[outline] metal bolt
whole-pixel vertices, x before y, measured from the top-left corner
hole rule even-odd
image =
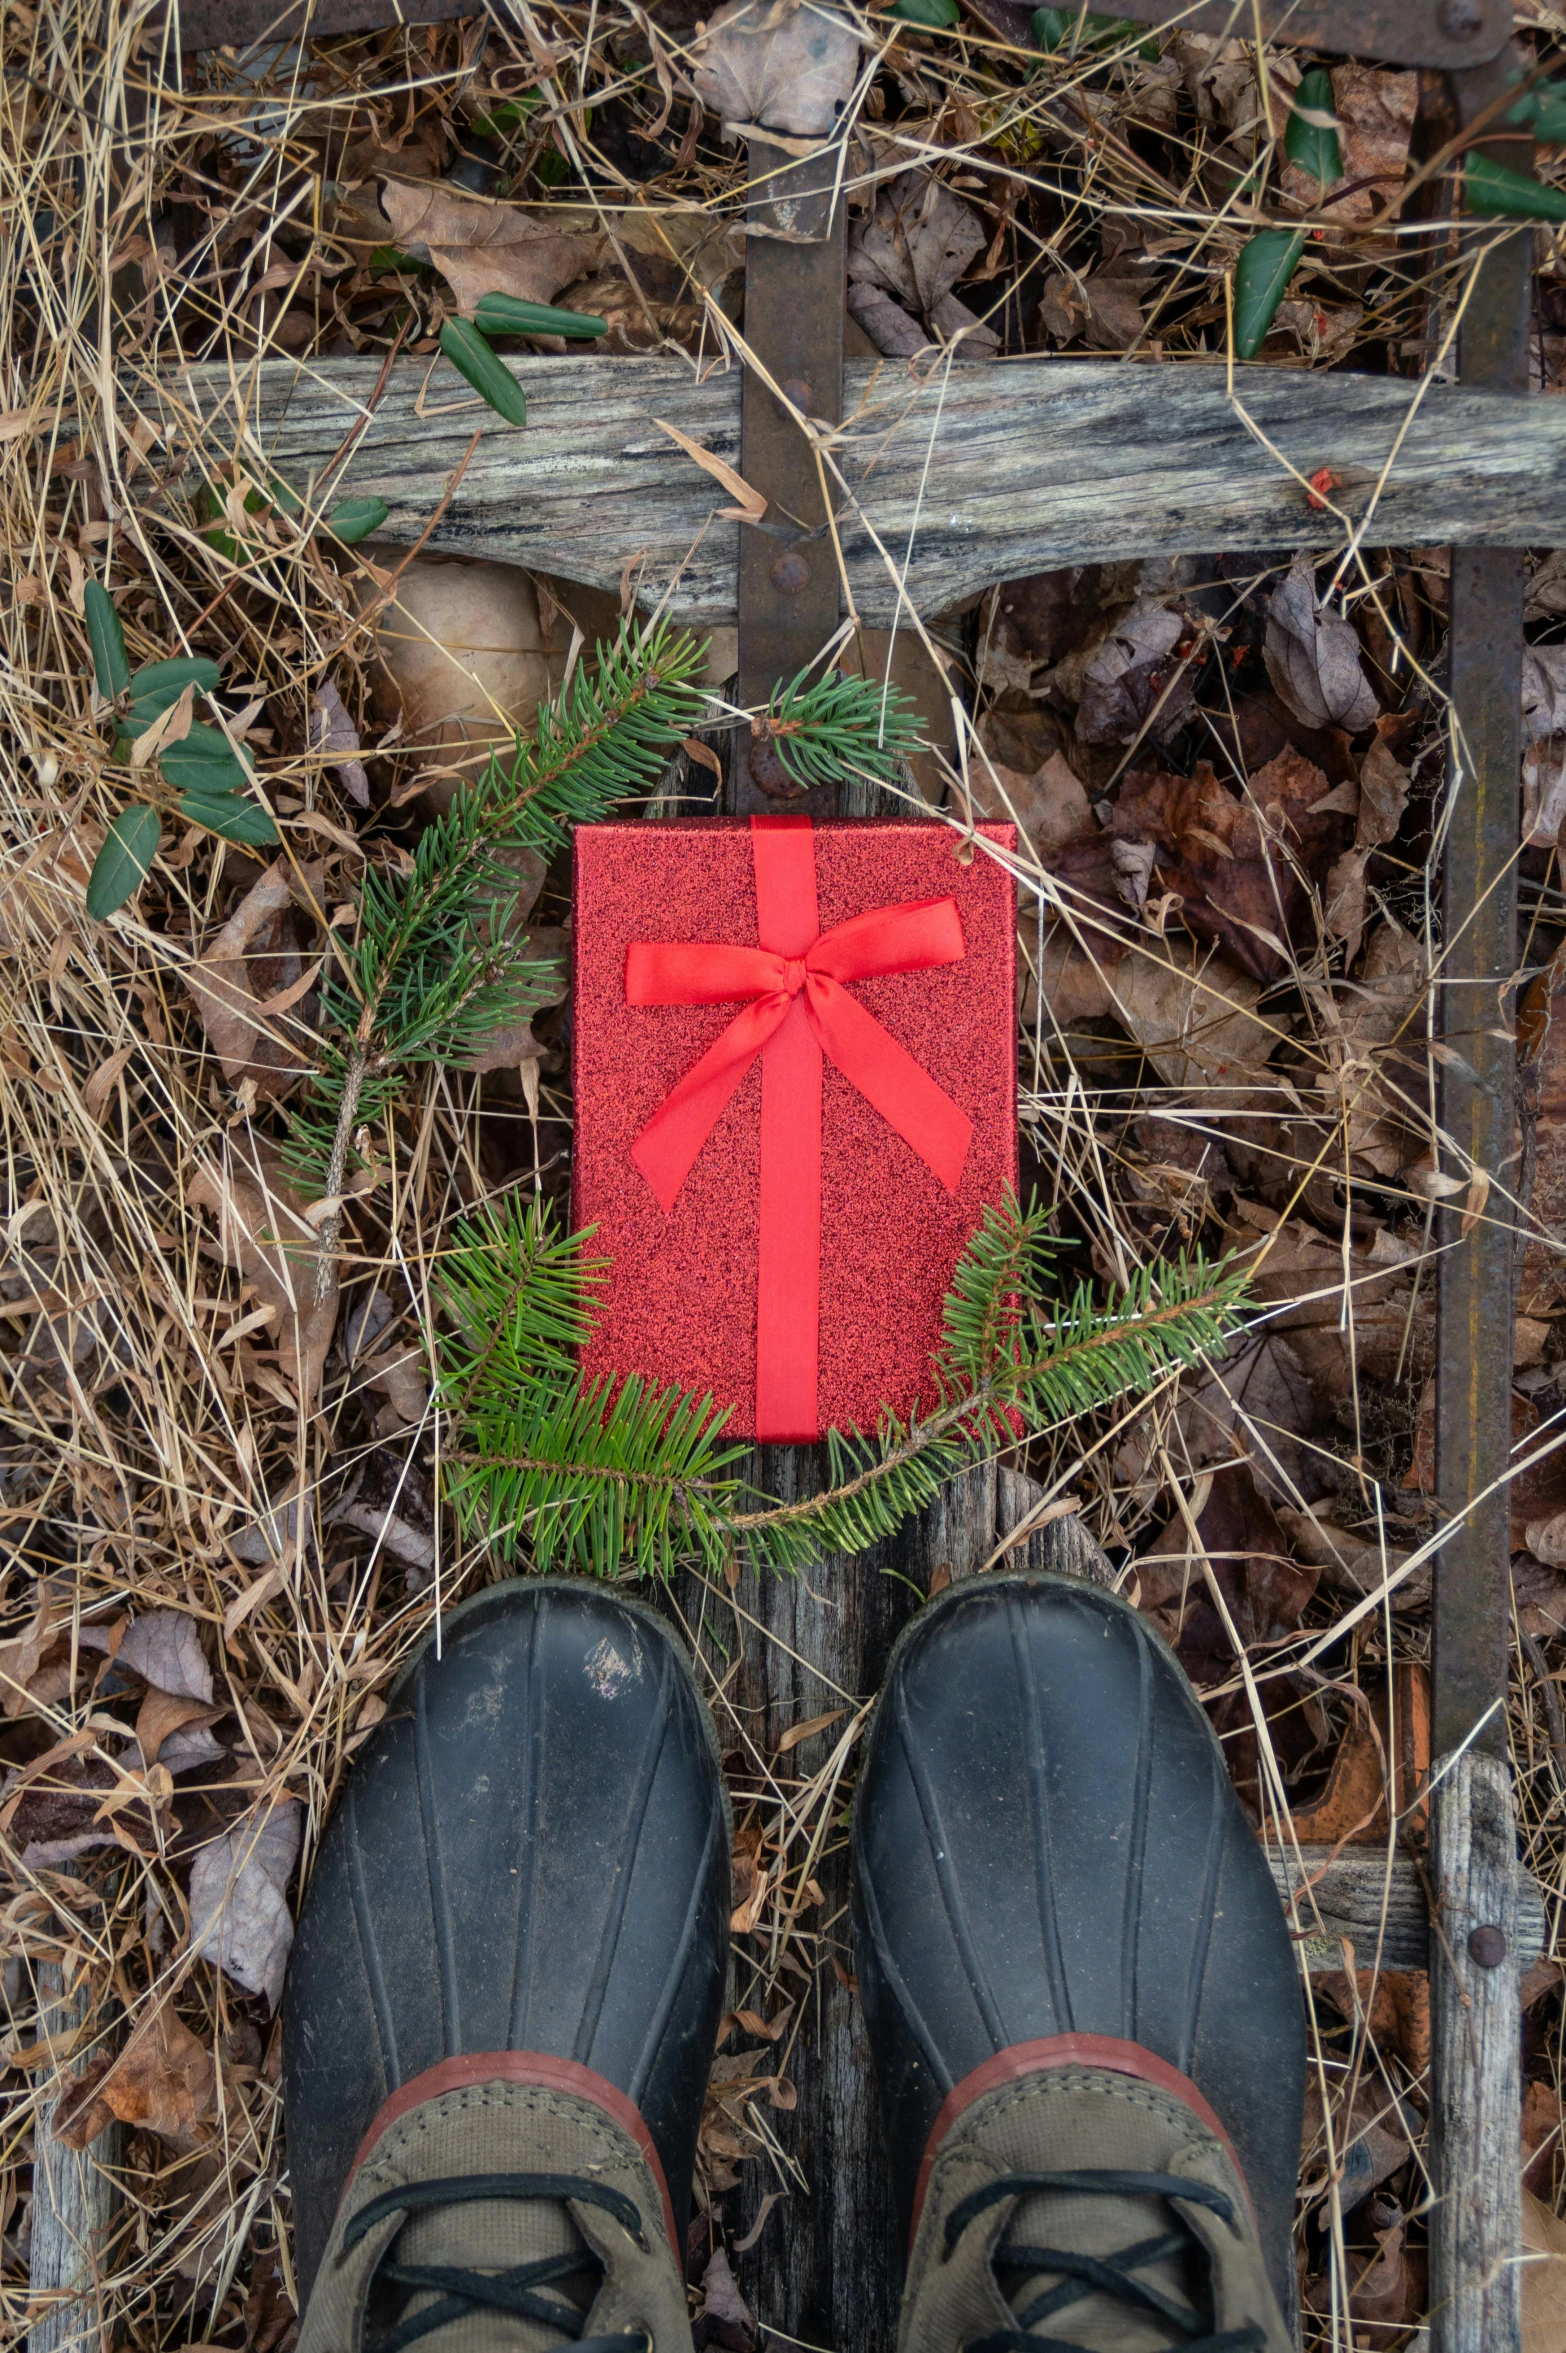
[[[809,415],[812,410],[813,392],[810,380],[796,376],[784,379],[780,387],[784,398],[803,414]]]
[[[1437,21],[1441,30],[1454,40],[1471,40],[1482,28],[1484,20],[1483,11],[1478,0],[1442,0],[1437,13]]]
[[[1498,1925],[1486,1924],[1475,1928],[1468,1937],[1468,1950],[1471,1958],[1480,1968],[1491,1969],[1500,1966],[1507,1956],[1507,1940],[1504,1932]]]
[[[808,561],[795,549],[790,549],[778,556],[769,568],[769,577],[780,594],[787,596],[797,596],[803,592],[811,581],[811,571]]]

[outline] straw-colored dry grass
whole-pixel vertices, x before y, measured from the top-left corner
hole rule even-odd
[[[356,563],[272,520],[264,560],[240,575],[159,476],[116,398],[116,375],[191,358],[426,350],[451,297],[439,273],[376,251],[363,214],[378,177],[424,179],[486,118],[491,192],[595,207],[601,225],[675,205],[735,217],[746,167],[686,95],[693,13],[667,7],[656,61],[629,8],[566,9],[180,63],[150,6],[10,5],[4,16],[1,488],[8,565],[0,615],[0,1111],[6,1150],[0,1262],[1,1763],[38,1777],[0,1811],[6,2007],[0,2185],[5,2324],[25,2328],[35,2134],[75,2072],[168,2004],[204,2058],[186,2114],[94,2143],[119,2193],[99,2262],[104,2345],[276,2348],[289,2325],[288,2207],[269,2006],[188,1948],[192,1858],[296,1799],[308,1853],[392,1670],[486,1562],[457,1548],[437,1501],[440,1435],[418,1368],[435,1335],[430,1284],[451,1219],[510,1182],[567,1185],[570,1105],[559,1047],[545,1054],[536,1105],[517,1076],[434,1075],[374,1145],[382,1180],[351,1205],[313,1395],[212,1211],[252,1138],[280,1132],[264,1081],[226,1078],[187,981],[261,864],[176,823],[138,900],[105,924],[85,916],[84,881],[107,822],[136,790],[95,704],[82,584],[112,584],[135,661],[211,652],[280,826],[297,902],[251,967],[257,997],[285,996],[323,951],[318,917],[352,901],[366,855],[395,858],[417,820],[406,741],[377,756]],[[1132,916],[1033,821],[1069,751],[1085,808],[1202,755],[1236,786],[1265,764],[1241,739],[1277,568],[1246,565],[1070,582],[1043,642],[993,602],[931,630],[958,653],[967,732],[929,771],[957,825],[974,797],[1023,820],[1025,904],[1050,880],[1051,934],[1022,1010],[1024,1156],[1083,1266],[1112,1287],[1136,1262],[1197,1243],[1255,1251],[1264,1296],[1294,1305],[1212,1380],[1033,1444],[1029,1475],[1075,1503],[1202,1683],[1260,1816],[1305,1809],[1392,1664],[1426,1659],[1418,1554],[1438,1526],[1417,1441],[1431,1350],[1432,1169],[1492,1215],[1509,1179],[1481,1188],[1432,1127],[1426,1014],[1443,931],[1432,866],[1449,732],[1438,676],[1446,594],[1439,551],[1357,551],[1323,572],[1354,621],[1408,805],[1371,865],[1363,941],[1333,932],[1326,856],[1279,832],[1270,873],[1296,872],[1281,968],[1260,984],[1235,962],[1235,929],[1194,953],[1173,904],[1122,961]],[[860,209],[895,169],[933,170],[982,222],[986,247],[961,296],[1005,341],[1171,359],[1224,348],[1229,276],[1250,223],[1243,175],[1271,146],[1301,62],[1171,38],[1031,61],[979,30],[920,36],[878,15],[847,179]],[[734,1759],[740,1857],[737,2006],[779,2030],[720,2057],[705,2151],[713,2195],[746,2162],[792,2181],[786,2090],[816,1971],[847,1961],[846,1922],[821,1918],[816,1877],[840,1830],[867,1694],[851,1692],[808,1772],[723,1710],[722,1595],[700,1645]],[[1447,353],[1467,274],[1437,218],[1444,120],[1386,78],[1338,93],[1370,155],[1365,194],[1334,211],[1263,355],[1281,365],[1373,365],[1411,378]],[[1312,2343],[1394,2346],[1419,2302],[1387,2277],[1346,2300],[1397,2215],[1343,2190],[1345,2144],[1388,2121],[1414,2141],[1379,2193],[1412,2218],[1422,2197],[1418,2001],[1315,1980],[1321,2135],[1304,2163]],[[1513,1727],[1526,1858],[1560,1914],[1566,1578],[1519,1537]],[[104,1633],[161,1608],[196,1622],[213,1677],[208,1757],[176,1779],[134,1737],[147,1686],[105,1654]],[[1181,604],[1187,630],[1139,728],[1092,745],[1081,731],[1082,658],[1137,592]],[[637,280],[622,252],[582,295],[626,347],[721,351],[738,317],[739,277],[704,292],[665,258]],[[1528,2013],[1528,2178],[1549,2204],[1560,2173],[1558,1970]],[[1565,1405],[1550,1251],[1530,1252],[1518,1372],[1543,1445]],[[1544,1225],[1560,1214],[1566,1104],[1542,1018],[1519,1165]],[[307,730],[309,696],[331,679],[366,743],[375,807],[357,809]],[[1524,853],[1525,971],[1544,970],[1566,927],[1553,849]],[[1308,1500],[1380,1561],[1367,1605],[1308,1565]],[[1541,233],[1539,374],[1560,381],[1566,296]],[[1529,632],[1547,639],[1566,603],[1540,563]],[[268,1020],[285,1055],[308,1039],[309,994]],[[32,1838],[107,1835],[73,1861],[26,1859]],[[1205,717],[1162,725],[1188,674]],[[1566,1506],[1536,1470],[1532,1526]],[[73,1993],[84,2024],[48,2045]],[[1541,57],[1566,25],[1538,12]]]

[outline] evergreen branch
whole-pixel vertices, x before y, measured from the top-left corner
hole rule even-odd
[[[334,1198],[342,1192],[356,1128],[389,1109],[407,1072],[423,1065],[457,1066],[474,1059],[497,1030],[528,1017],[557,994],[558,970],[528,953],[514,861],[520,851],[547,857],[566,839],[569,825],[604,816],[629,795],[655,785],[671,749],[701,716],[704,698],[692,682],[706,651],[698,641],[663,627],[640,631],[628,621],[594,667],[580,666],[558,702],[541,708],[532,743],[518,737],[509,760],[493,757],[483,777],[426,827],[404,872],[370,869],[361,888],[358,937],[321,991],[326,1044],[310,1095],[293,1113],[287,1157],[298,1172]],[[335,1237],[336,1215],[323,1224],[322,1270]]]
[[[739,1547],[772,1568],[801,1569],[829,1553],[858,1551],[890,1535],[960,1470],[1030,1433],[1149,1387],[1224,1346],[1244,1309],[1244,1276],[1195,1261],[1138,1273],[1118,1309],[1104,1314],[1084,1284],[1048,1320],[1041,1291],[1049,1243],[1041,1211],[1008,1201],[988,1211],[955,1273],[936,1370],[938,1405],[904,1424],[888,1411],[874,1436],[828,1433],[828,1482],[819,1494],[787,1503],[751,1490],[737,1467],[751,1450],[723,1437],[726,1418],[706,1399],[637,1379],[580,1382],[573,1354],[594,1328],[594,1297],[604,1262],[583,1260],[584,1235],[561,1235],[541,1205],[516,1205],[459,1229],[442,1277],[441,1300],[455,1333],[442,1347],[440,1398],[459,1430],[447,1487],[465,1527],[510,1555],[526,1539],[538,1568],[563,1560],[600,1573],[610,1566],[667,1575],[680,1558],[695,1557],[710,1574],[728,1567]]]
[[[765,749],[769,746],[789,781],[803,788],[835,781],[852,768],[884,784],[895,781],[899,764],[919,748],[920,722],[910,699],[870,678],[833,671],[814,681],[806,669],[789,684],[775,687],[767,712],[751,726],[754,741]]]

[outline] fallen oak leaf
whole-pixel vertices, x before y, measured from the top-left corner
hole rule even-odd
[[[121,2053],[89,2085],[79,2086],[57,2116],[51,2137],[70,2149],[84,2150],[113,2119],[154,2133],[186,2152],[197,2145],[201,2128],[211,2122],[217,2114],[217,2069],[211,2053],[165,2001],[137,2027]]]
[[[603,234],[562,231],[513,204],[486,201],[435,181],[414,186],[387,180],[380,185],[380,204],[398,247],[417,253],[421,246],[452,288],[462,316],[469,320],[485,294],[504,293],[526,301],[548,304],[556,293],[601,266],[609,242]]]
[[[302,1812],[297,1800],[284,1796],[259,1822],[247,1821],[199,1850],[192,1862],[190,1884],[190,1956],[208,1958],[249,1992],[263,1994],[274,2011],[280,1996],[294,1927],[286,1900],[287,1883],[297,1862],[302,1834]]]

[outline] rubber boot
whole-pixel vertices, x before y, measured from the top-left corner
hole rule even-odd
[[[690,2341],[682,2258],[696,2140],[723,1994],[730,1894],[729,1826],[713,1729],[680,1645],[654,1613],[591,1583],[537,1578],[491,1588],[446,1616],[440,1659],[429,1645],[391,1689],[389,1709],[356,1762],[324,1837],[303,1905],[284,1998],[284,2093],[305,2353],[393,2353],[428,2336],[439,2353],[685,2353]]]
[[[1062,2343],[1096,2353],[1292,2353],[1290,2226],[1304,2092],[1305,2026],[1293,1952],[1272,1878],[1229,1782],[1221,1749],[1177,1662],[1131,1606],[1077,1579],[1021,1572],[961,1581],[922,1611],[893,1652],[856,1790],[854,1836],[857,1978],[910,2248],[901,2353],[993,2353]]]

